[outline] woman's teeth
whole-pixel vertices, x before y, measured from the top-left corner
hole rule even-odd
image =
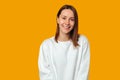
[[[69,26],[64,26],[66,29],[71,27]]]

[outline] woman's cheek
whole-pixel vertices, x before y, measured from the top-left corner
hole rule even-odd
[[[64,21],[62,20],[60,20],[60,24],[64,23]]]

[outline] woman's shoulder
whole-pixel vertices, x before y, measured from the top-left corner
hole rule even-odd
[[[43,45],[47,46],[54,42],[54,36],[47,38],[42,41],[41,45]]]
[[[88,43],[89,42],[87,37],[85,35],[81,34],[80,34],[78,39],[78,43],[82,44],[80,43],[86,43],[87,42]]]

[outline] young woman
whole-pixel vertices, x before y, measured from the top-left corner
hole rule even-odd
[[[55,36],[52,37],[48,39],[44,40],[40,47],[40,53],[38,61],[39,71],[40,76],[40,80],[87,80],[88,78],[89,69],[90,61],[90,52],[89,43],[87,39],[84,35],[78,35],[78,15],[76,10],[73,6],[69,5],[63,5],[58,12],[57,17],[57,28]]]

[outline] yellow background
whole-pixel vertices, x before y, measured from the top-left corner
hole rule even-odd
[[[91,51],[91,58],[90,71],[89,80],[120,80],[120,48],[120,16],[120,3],[116,0],[1,0],[0,3],[0,80],[39,80],[38,69],[37,61],[38,61],[39,46],[43,40],[50,37],[54,35],[56,28],[56,15],[60,7],[65,4],[71,4],[77,9],[79,17],[79,33],[84,34],[89,39]]]

